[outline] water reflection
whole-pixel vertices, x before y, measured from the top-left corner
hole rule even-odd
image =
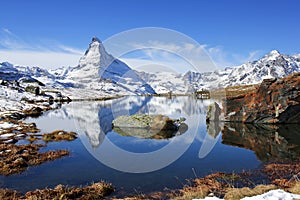
[[[217,122],[212,122],[214,121],[207,123],[207,131],[208,135],[209,135],[213,138],[217,138],[223,128],[224,124],[225,123]]]
[[[143,97],[129,96],[124,98],[103,102],[94,102],[88,104],[84,102],[77,102],[72,104],[72,107],[66,107],[65,109],[69,116],[71,114],[75,121],[79,132],[83,132],[89,139],[90,144],[95,148],[99,147],[102,144],[106,134],[112,131],[112,120],[122,115],[145,114],[163,114],[172,117],[180,117],[184,116],[188,118],[189,123],[200,123],[199,120],[194,121],[190,118],[199,118],[200,114],[204,114],[208,103],[203,103],[192,98],[183,97],[185,98],[175,98],[169,99],[161,97]],[[140,135],[144,132],[141,130],[131,130],[126,131],[114,130],[122,135]],[[157,134],[158,137],[164,134],[169,138],[178,135],[177,133],[166,132]],[[182,130],[180,134],[186,131],[187,130]],[[131,134],[127,133],[131,132]]]
[[[206,107],[212,102],[206,100],[202,101],[187,97],[179,97],[168,99],[161,97],[124,97],[124,98],[101,102],[73,102],[67,105],[63,105],[61,109],[47,112],[44,116],[34,120],[38,127],[47,132],[66,127],[70,131],[79,132],[80,139],[69,143],[52,143],[59,149],[71,149],[72,155],[64,160],[32,168],[31,173],[5,178],[5,185],[26,190],[30,187],[34,189],[38,187],[53,187],[58,184],[80,185],[100,180],[105,180],[112,183],[117,188],[122,188],[127,192],[134,192],[133,188],[141,192],[162,190],[166,188],[179,188],[188,179],[195,178],[195,172],[200,177],[216,171],[235,172],[257,168],[261,163],[252,151],[227,145],[221,143],[222,135],[219,131],[223,129],[222,124],[212,124],[206,127],[205,120]],[[122,136],[112,130],[112,120],[121,115],[139,114],[163,114],[175,119],[182,117],[186,118],[185,122],[188,126],[188,130],[183,134],[179,134],[166,139],[157,139]],[[77,131],[74,126],[76,123]]]
[[[78,131],[81,135],[81,139],[89,151],[100,154],[100,146],[102,146],[101,153],[109,150],[108,144],[112,143],[125,149],[129,146],[133,146],[143,148],[142,152],[148,152],[155,151],[173,142],[173,149],[180,148],[186,149],[189,146],[182,146],[182,144],[191,144],[195,138],[201,143],[198,152],[198,158],[202,159],[210,153],[217,143],[220,137],[222,137],[222,143],[228,145],[252,150],[260,161],[266,162],[273,161],[287,161],[300,159],[300,125],[294,124],[276,126],[272,125],[259,125],[236,123],[220,123],[212,122],[206,125],[206,131],[202,133],[198,128],[198,124],[204,124],[207,107],[211,102],[207,101],[196,100],[190,97],[178,97],[170,99],[162,97],[143,97],[130,96],[122,98],[103,102],[73,102],[72,104],[63,106],[61,110],[50,112],[53,115],[60,113],[61,117],[74,119]],[[135,114],[163,114],[173,118],[185,117],[188,130],[181,136],[182,132],[169,132],[159,133],[153,137],[148,138],[142,136],[150,134],[140,130],[126,129],[122,128],[122,130],[112,129],[112,121],[119,116],[124,115],[132,115]],[[128,136],[137,136],[137,138],[128,139]],[[166,151],[165,158],[170,155]],[[118,132],[119,137],[113,134]]]
[[[260,124],[252,125],[254,124],[231,123],[226,123],[222,132],[222,143],[225,144],[245,148],[254,151],[258,159],[264,162],[277,161],[289,161],[298,160],[300,157],[300,125],[296,124],[292,124],[280,125],[277,126],[273,125]]]

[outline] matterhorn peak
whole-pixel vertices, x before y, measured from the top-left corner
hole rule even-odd
[[[92,43],[95,42],[101,43],[101,40],[95,36],[92,38]]]
[[[88,63],[93,64],[96,66],[106,66],[107,63],[109,63],[113,61],[114,59],[111,55],[107,53],[104,46],[101,41],[97,37],[93,37],[91,43],[90,43],[88,48],[85,53],[85,54],[80,60],[80,64],[81,66],[85,66]],[[105,62],[106,64],[104,64]]]

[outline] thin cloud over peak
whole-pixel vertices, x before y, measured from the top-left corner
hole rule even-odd
[[[13,64],[29,66],[37,66],[50,69],[51,68],[57,68],[63,66],[76,66],[80,58],[83,54],[84,50],[79,49],[58,43],[58,42],[50,40],[50,42],[46,40],[44,41],[40,41],[34,44],[25,41],[12,32],[6,28],[2,28],[1,34],[0,45],[0,62],[8,61]]]

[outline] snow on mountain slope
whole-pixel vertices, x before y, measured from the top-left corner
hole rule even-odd
[[[253,84],[260,83],[263,79],[272,78],[281,78],[295,72],[300,72],[300,55],[292,56],[284,55],[275,50],[273,50],[262,58],[256,61],[243,64],[239,66],[232,67],[228,67],[223,70],[217,70],[213,72],[199,73],[190,71],[182,75],[180,74],[175,74],[171,72],[162,72],[152,73],[138,72],[142,78],[154,88],[157,93],[165,93],[171,91],[175,93],[190,93],[197,90],[205,89],[224,88],[228,86]]]
[[[151,86],[149,85],[143,80],[130,68],[126,64],[115,58],[111,55],[107,53],[103,45],[100,40],[94,37],[91,42],[88,49],[85,54],[80,60],[78,66],[70,70],[70,72],[66,74],[66,79],[73,81],[76,87],[80,88],[93,89],[101,90],[104,93],[110,92],[112,87],[114,91],[118,91],[119,94],[151,94],[155,93]]]
[[[45,84],[45,88],[54,88],[58,89],[64,94],[72,98],[94,99],[98,97],[116,95],[165,93],[172,92],[178,94],[185,94],[204,89],[223,88],[228,86],[254,84],[259,83],[264,79],[273,77],[277,78],[284,77],[294,72],[300,72],[300,54],[292,56],[284,55],[275,50],[256,61],[243,64],[239,66],[232,67],[228,67],[223,70],[217,70],[213,72],[199,73],[190,71],[184,74],[178,74],[174,72],[165,72],[165,71],[153,73],[139,72],[134,71],[124,63],[107,53],[103,45],[99,39],[93,38],[85,54],[80,60],[79,65],[75,67],[59,68],[55,70],[48,70],[37,67],[31,67],[15,66],[6,62],[0,63],[0,79],[5,80],[18,80],[24,77],[33,80],[37,80]]]
[[[44,84],[46,88],[55,88],[61,90],[62,93],[74,98],[88,98],[88,99],[111,95],[142,94],[152,94],[156,92],[130,68],[124,63],[107,53],[102,43],[97,38],[93,38],[84,56],[79,60],[79,65],[75,67],[59,68],[55,70],[48,70],[36,67],[15,66],[6,62],[0,64],[0,79],[12,81],[16,80],[17,81],[24,77],[31,80],[37,80]]]
[[[14,65],[7,62],[2,62],[4,63],[0,63],[0,80],[10,81],[14,81],[29,80],[32,82],[39,82],[43,84],[45,88],[59,88],[66,87],[66,85],[58,80],[57,76],[56,76],[50,72],[45,69],[37,67],[21,66],[14,66]]]
[[[54,75],[56,79],[61,79],[59,80],[65,79],[66,76],[73,67],[69,67],[71,66],[67,67],[60,67],[56,69],[50,69],[49,72],[50,73]]]
[[[141,72],[137,72],[141,78],[145,81],[159,94],[167,93],[170,91],[177,94],[184,94],[187,92],[187,88],[185,86],[185,82],[183,79],[181,74],[179,74],[171,72],[163,72],[151,73]]]
[[[205,81],[208,88],[221,87],[231,86],[236,85],[243,85],[259,83],[264,79],[269,78],[279,78],[284,77],[294,72],[300,72],[299,62],[297,62],[297,59],[291,56],[280,54],[278,51],[274,50],[262,58],[256,61],[243,64],[241,66],[226,68],[223,70],[216,71],[210,74]]]

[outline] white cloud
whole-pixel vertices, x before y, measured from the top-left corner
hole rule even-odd
[[[12,34],[12,33],[9,29],[5,28],[1,29],[4,30],[2,31],[8,34]]]
[[[0,62],[4,62],[6,61],[16,65],[33,66],[37,66],[49,69],[57,68],[63,66],[76,66],[80,58],[83,54],[84,50],[79,49],[60,44],[52,41],[51,45],[43,44],[31,44],[23,40],[9,30],[4,27],[0,33],[1,37],[0,42]]]
[[[258,50],[252,51],[248,55],[234,54],[227,51],[225,49],[223,46],[210,46],[206,44],[184,43],[180,44],[174,43],[166,43],[155,41],[150,41],[146,43],[132,43],[133,49],[143,52],[145,54],[139,53],[143,55],[138,62],[138,58],[125,58],[124,61],[128,63],[134,68],[140,66],[149,65],[149,59],[154,63],[163,65],[168,66],[172,66],[180,72],[185,72],[189,70],[204,71],[213,71],[217,69],[222,69],[229,66],[235,66],[240,65],[244,63],[258,59],[261,55],[262,51]],[[190,62],[194,67],[190,68],[192,67],[186,61]],[[146,55],[147,58],[142,57]]]
[[[44,68],[50,69],[54,69],[63,66],[74,66],[78,65],[79,60],[81,56],[77,54],[73,54],[60,52],[46,52],[30,51],[8,50],[0,50],[0,62],[2,62],[6,61],[11,63],[15,65],[30,66],[38,66]]]
[[[260,57],[262,56],[262,51],[260,50],[257,50],[249,52],[249,54],[245,56],[237,54],[234,54],[234,58],[239,61],[243,63],[244,63],[256,60]]]
[[[128,62],[132,65],[137,62],[140,66],[149,64],[149,59],[154,63],[168,67],[178,72],[185,72],[189,70],[202,72],[207,71],[212,71],[217,69],[213,61],[207,52],[206,45],[199,45],[195,43],[187,43],[189,42],[181,43],[170,43],[155,41],[149,41],[146,43],[131,43],[132,47],[131,47],[134,57],[130,57],[131,52],[125,53],[127,54],[120,56],[125,58],[124,62]],[[136,61],[140,58],[139,62]],[[136,57],[138,55],[141,57]]]
[[[82,50],[75,48],[63,45],[58,45],[58,48],[68,53],[80,55],[83,55],[83,50]]]

